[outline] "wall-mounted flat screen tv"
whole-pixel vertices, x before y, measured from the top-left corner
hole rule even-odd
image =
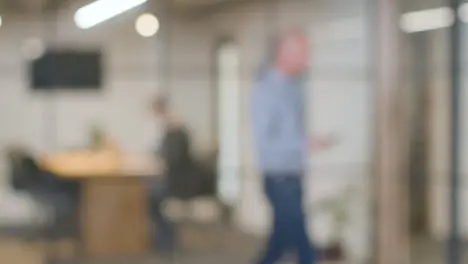
[[[102,88],[102,75],[103,69],[101,51],[55,50],[48,50],[44,55],[37,59],[32,61],[29,66],[31,87],[35,90],[72,89],[80,90],[83,89],[92,90]]]

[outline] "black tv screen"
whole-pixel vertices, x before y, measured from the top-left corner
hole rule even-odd
[[[41,57],[33,61],[30,66],[30,76],[32,88],[36,90],[63,89],[99,89],[102,84],[102,57],[101,52],[97,51],[53,50],[49,50]]]

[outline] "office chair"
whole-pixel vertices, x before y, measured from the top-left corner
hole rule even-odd
[[[167,216],[171,215],[176,227],[180,229],[184,226],[190,229],[192,234],[198,233],[199,239],[203,240],[206,247],[211,247],[216,248],[225,246],[217,235],[212,232],[213,225],[219,224],[226,219],[226,209],[222,202],[217,198],[216,187],[217,183],[216,162],[216,155],[214,154],[202,159],[197,159],[193,158],[192,166],[184,173],[180,173],[174,176],[180,177],[168,190],[169,194],[166,201],[166,209],[163,213]],[[197,214],[199,207],[208,208],[213,208],[214,215],[210,214],[205,216]],[[172,210],[178,208],[179,214],[175,215],[171,214]],[[184,247],[184,244],[178,245]]]
[[[52,209],[53,213],[52,221],[46,226],[41,228],[39,234],[29,234],[30,239],[36,239],[44,238],[53,243],[65,238],[79,239],[79,217],[78,213],[79,191],[79,184],[72,182],[67,182],[59,180],[55,175],[41,169],[32,157],[25,152],[21,151],[11,151],[8,155],[10,167],[11,181],[11,185],[16,191],[28,193],[34,200]],[[47,261],[52,261],[55,256],[55,250],[48,248],[47,257]]]

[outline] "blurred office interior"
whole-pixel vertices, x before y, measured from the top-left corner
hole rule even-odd
[[[270,213],[261,190],[262,185],[252,145],[249,110],[250,91],[267,59],[271,38],[290,28],[299,27],[308,35],[311,49],[305,97],[309,133],[336,133],[341,140],[337,147],[325,153],[311,153],[307,179],[306,203],[311,237],[324,263],[383,264],[406,263],[445,264],[450,231],[451,113],[451,28],[455,20],[468,21],[468,6],[460,5],[460,13],[451,9],[448,0],[57,0],[0,0],[0,263],[86,263],[84,255],[107,256],[113,264],[118,257],[122,263],[249,263],[260,253],[270,224]],[[175,221],[180,232],[181,245],[170,258],[150,253],[147,246],[148,228],[139,225],[146,222],[144,178],[157,169],[150,162],[161,136],[161,127],[150,113],[150,99],[159,93],[168,95],[173,113],[188,126],[192,140],[194,157],[216,176],[216,191],[182,199],[168,198],[165,214]],[[61,218],[60,196],[44,197],[41,192],[21,189],[14,185],[15,169],[24,171],[9,154],[19,149],[39,161],[55,157],[57,162],[50,166],[66,175],[69,170],[76,169],[84,186],[78,210],[82,213]],[[460,132],[459,235],[462,244],[468,234],[465,205],[464,170],[467,147]],[[97,131],[105,135],[106,144],[91,147]],[[116,173],[114,168],[124,162],[131,168],[128,173]],[[463,103],[460,110],[461,132],[465,129]],[[466,53],[462,47],[459,57],[463,67]],[[106,181],[93,176],[110,174]],[[97,165],[103,169],[89,173]]]

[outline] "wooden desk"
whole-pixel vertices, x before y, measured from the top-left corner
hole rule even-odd
[[[120,256],[136,256],[147,252],[150,232],[146,189],[144,187],[144,178],[161,175],[161,169],[157,165],[154,158],[148,157],[139,157],[132,155],[123,155],[107,151],[83,151],[81,152],[65,153],[44,157],[40,162],[44,168],[64,178],[81,182],[82,188],[80,209],[81,239],[83,252],[87,258],[100,258]]]

